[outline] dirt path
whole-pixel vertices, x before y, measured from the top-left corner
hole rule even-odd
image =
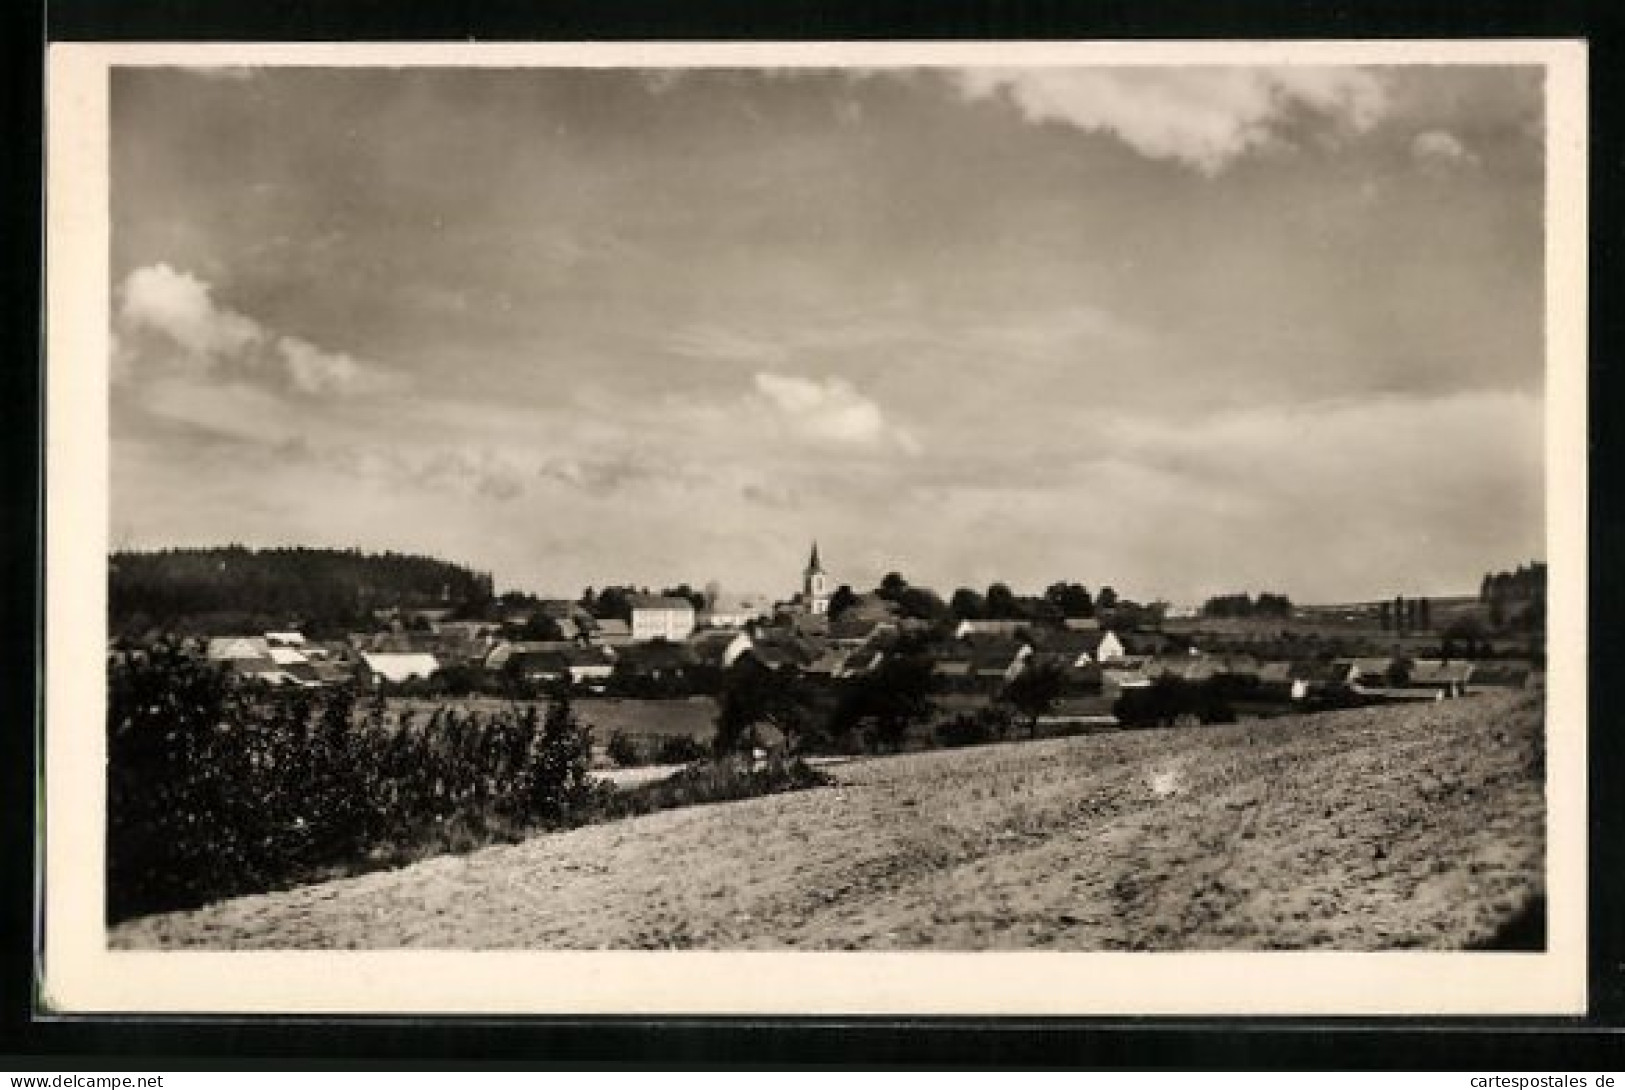
[[[1538,697],[1515,693],[1417,707],[1374,709],[1212,728],[1121,733],[859,761],[829,769],[838,787],[652,815],[340,881],[129,922],[110,933],[115,947],[314,948],[462,948],[988,949],[1453,948],[1484,940],[1542,890],[1544,835],[1541,708]]]

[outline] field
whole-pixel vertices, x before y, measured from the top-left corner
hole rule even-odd
[[[994,949],[1136,950],[1464,948],[1486,944],[1541,902],[1544,861],[1544,731],[1540,694],[1516,692],[1422,706],[1375,708],[1211,727],[1113,733],[859,760],[828,768],[838,786],[734,803],[669,811],[330,883],[128,922],[112,930],[109,941],[119,948],[421,948]]]

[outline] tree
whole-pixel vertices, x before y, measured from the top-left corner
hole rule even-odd
[[[954,591],[948,607],[953,617],[960,620],[980,620],[986,616],[986,603],[982,595],[969,588],[961,587]]]
[[[781,731],[792,749],[807,731],[809,715],[805,686],[798,672],[791,668],[776,672],[750,655],[744,655],[725,671],[718,699],[718,710],[713,748],[720,755],[738,751],[746,744],[751,728],[766,722]]]
[[[1087,589],[1080,584],[1063,582],[1057,582],[1046,589],[1045,599],[1063,618],[1087,618],[1094,616],[1094,603]]]
[[[943,620],[949,616],[949,608],[936,593],[926,588],[907,587],[899,595],[896,602],[903,617],[920,619],[933,622]]]
[[[828,614],[831,621],[839,620],[845,613],[858,603],[858,597],[849,585],[843,584],[833,592],[830,598],[827,609]]]
[[[877,590],[881,597],[894,601],[909,584],[900,573],[894,571],[886,574]]]
[[[988,587],[985,598],[985,609],[988,619],[1019,619],[1016,599],[1009,586],[1003,583],[994,583]]]
[[[910,727],[930,718],[935,709],[929,697],[931,662],[926,656],[893,654],[886,659],[873,673],[848,681],[831,726],[838,735],[848,735],[856,728],[867,728],[875,749],[896,751],[901,748]]]
[[[1000,701],[1010,706],[1027,718],[1030,736],[1036,737],[1039,719],[1051,710],[1063,694],[1065,679],[1063,671],[1052,662],[1039,662],[1028,666],[1006,685],[1000,696]]]
[[[1101,588],[1095,599],[1095,607],[1099,610],[1111,610],[1118,602],[1118,593],[1110,585]]]

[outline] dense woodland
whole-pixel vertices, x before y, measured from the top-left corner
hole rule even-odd
[[[482,615],[492,598],[491,576],[459,565],[421,556],[310,548],[251,549],[240,546],[208,548],[114,553],[109,563],[109,603],[111,631],[116,635],[139,637],[154,630],[206,635],[235,634],[298,622],[307,635],[339,634],[363,622],[370,629],[376,609],[449,608],[457,615]]]

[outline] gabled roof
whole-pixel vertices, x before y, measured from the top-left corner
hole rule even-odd
[[[249,658],[268,658],[269,646],[267,640],[262,637],[227,637],[210,639],[205,656],[211,661],[224,661]]]
[[[1033,640],[1036,648],[1047,652],[1081,654],[1094,654],[1110,631],[1100,629],[1080,630],[1046,628],[1033,630]]]
[[[417,652],[398,653],[384,652],[363,652],[361,656],[368,669],[391,682],[403,681],[415,676],[428,677],[439,669],[439,663],[433,654]]]
[[[567,665],[574,668],[597,667],[612,667],[617,660],[603,649],[595,647],[572,647],[557,653]]]
[[[284,646],[273,646],[268,649],[268,656],[272,661],[281,666],[288,666],[308,663],[309,659],[303,652]]]
[[[689,599],[675,596],[643,595],[627,595],[627,600],[632,610],[686,610],[693,613],[693,604]]]
[[[1470,680],[1474,672],[1474,664],[1468,661],[1419,659],[1414,661],[1409,676],[1410,682],[1414,684],[1465,684]]]
[[[631,632],[630,624],[626,621],[616,618],[603,618],[596,621],[596,632],[601,637],[629,636]]]
[[[645,643],[631,644],[618,650],[616,662],[620,667],[633,672],[658,669],[663,670],[674,669],[689,665],[693,662],[693,657],[686,644],[661,641],[654,641]]]
[[[881,650],[863,649],[848,655],[840,668],[840,672],[847,675],[866,673],[873,671],[884,661],[885,655]]]

